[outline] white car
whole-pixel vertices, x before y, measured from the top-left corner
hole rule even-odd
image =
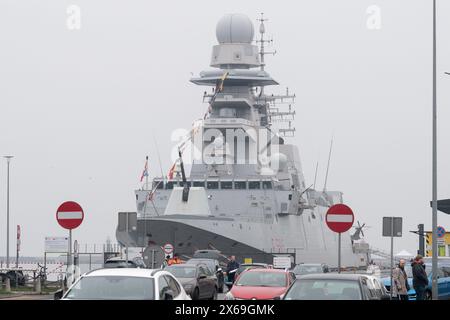
[[[63,300],[191,300],[178,280],[168,272],[158,269],[154,270],[150,269],[126,268],[113,268],[109,269],[100,269],[88,272],[80,277],[67,291],[62,297]]]

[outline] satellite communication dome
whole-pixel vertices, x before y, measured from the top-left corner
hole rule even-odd
[[[253,41],[254,33],[254,27],[252,22],[246,15],[242,14],[228,14],[221,18],[217,25],[216,30],[216,35],[217,39],[220,44],[229,43],[250,43]]]

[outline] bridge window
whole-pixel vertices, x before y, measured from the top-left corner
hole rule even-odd
[[[249,184],[249,189],[253,190],[260,189],[261,189],[260,181],[250,181]]]
[[[155,181],[153,185],[154,188],[159,189],[164,189],[164,185],[163,181]]]
[[[208,181],[207,184],[207,189],[219,189],[219,182],[215,181]]]
[[[193,184],[194,187],[203,187],[204,189],[205,185],[205,182],[203,181],[194,181]]]
[[[186,181],[187,186],[190,187],[191,187],[191,182],[190,181]],[[180,186],[183,187],[184,187],[185,183],[182,181],[180,181]]]
[[[235,189],[240,190],[246,189],[247,188],[247,184],[246,181],[237,181],[233,183],[235,184],[234,185]]]
[[[272,182],[270,181],[264,181],[263,184],[263,189],[272,189]]]
[[[173,189],[175,185],[176,187],[177,183],[176,181],[169,181],[171,182],[167,182],[166,185],[166,189],[169,190]]]
[[[233,185],[231,181],[229,182],[221,182],[221,189],[226,189],[226,190],[234,188],[233,187]]]

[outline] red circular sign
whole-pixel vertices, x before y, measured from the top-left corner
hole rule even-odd
[[[60,205],[58,209],[57,208],[56,218],[58,222],[63,228],[68,229],[74,229],[78,227],[82,222],[84,218],[84,213],[81,207],[78,203],[71,201],[67,201]]]
[[[329,228],[333,231],[338,233],[342,233],[348,231],[352,227],[354,220],[354,215],[350,207],[343,204],[336,204],[329,208],[326,215],[326,222]]]
[[[172,244],[168,243],[164,245],[163,248],[164,252],[167,254],[171,254],[173,252],[174,248]]]

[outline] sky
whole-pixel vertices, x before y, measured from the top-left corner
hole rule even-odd
[[[134,190],[140,187],[139,180],[147,154],[150,158],[149,165],[150,175],[159,175],[158,149],[165,173],[171,165],[172,132],[179,128],[190,129],[192,122],[203,115],[207,107],[202,101],[203,88],[189,82],[190,77],[209,68],[212,45],[216,44],[215,27],[218,20],[226,13],[245,13],[255,22],[262,11],[269,20],[265,27],[278,54],[266,57],[267,71],[281,84],[265,91],[284,94],[286,87],[297,96],[296,136],[287,141],[299,146],[307,186],[313,182],[316,164],[319,160],[318,189],[324,183],[330,138],[335,137],[327,189],[343,191],[345,203],[352,207],[357,220],[370,226],[365,231],[366,240],[376,248],[389,249],[390,240],[381,236],[382,216],[403,216],[403,236],[395,240],[395,252],[405,249],[413,253],[417,251],[418,237],[408,232],[424,222],[426,231],[431,228],[431,201],[432,27],[432,1],[414,0],[225,1],[217,5],[210,1],[80,0],[0,0],[0,155],[12,155],[10,209],[11,255],[15,254],[15,225],[20,224],[22,228],[21,256],[43,255],[45,236],[64,236],[68,233],[57,224],[55,216],[58,205],[67,200],[79,201],[85,211],[85,222],[72,233],[80,244],[102,244],[109,237],[114,240],[118,211],[135,211]],[[438,198],[450,198],[450,77],[443,73],[450,70],[450,1],[440,0],[438,8]],[[0,257],[6,253],[6,161],[0,158]],[[440,213],[438,223],[450,231],[450,216]]]

